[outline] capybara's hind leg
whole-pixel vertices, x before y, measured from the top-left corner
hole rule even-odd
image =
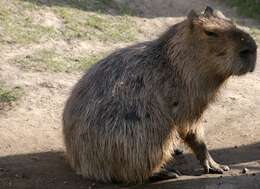
[[[171,179],[178,178],[180,176],[178,170],[177,172],[173,171],[171,171],[165,168],[161,168],[159,171],[154,173],[149,179],[149,180],[153,182],[153,181],[157,181],[162,180]]]

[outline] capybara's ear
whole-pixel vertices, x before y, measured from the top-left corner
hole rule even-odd
[[[213,16],[214,12],[214,10],[209,6],[207,6],[205,10],[203,15],[206,17],[210,17]]]
[[[222,12],[218,10],[214,10],[214,15],[219,18],[222,19],[231,21],[231,19],[227,18]]]
[[[189,16],[187,16],[189,20],[193,20],[199,17],[199,15],[193,10],[191,10],[188,15]]]

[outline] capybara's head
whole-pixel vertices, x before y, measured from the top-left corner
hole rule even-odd
[[[197,58],[201,61],[195,61],[197,65],[193,68],[199,69],[201,74],[206,74],[204,73],[212,74],[210,73],[228,77],[232,75],[241,75],[254,70],[256,61],[256,54],[257,46],[253,38],[247,33],[238,28],[232,21],[228,19],[219,11],[214,10],[208,6],[202,14],[198,14],[194,11],[190,12],[186,23],[189,27],[185,31],[185,37],[190,50],[191,48],[193,52],[190,52],[191,59],[193,55],[195,59]]]

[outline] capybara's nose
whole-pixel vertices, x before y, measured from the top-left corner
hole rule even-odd
[[[246,45],[242,45],[244,46],[240,49],[239,54],[241,58],[246,59],[250,57],[255,55],[256,53],[257,47],[256,45],[248,44],[244,44]]]

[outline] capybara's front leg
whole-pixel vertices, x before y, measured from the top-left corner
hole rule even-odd
[[[191,132],[187,134],[184,140],[188,144],[195,154],[197,158],[200,162],[204,169],[205,173],[216,173],[223,174],[224,171],[228,171],[230,169],[228,166],[219,164],[216,162],[214,160],[211,156],[203,139],[197,132]]]
[[[223,174],[224,171],[228,171],[229,169],[229,167],[225,165],[222,165],[214,161],[209,152],[203,138],[203,134],[202,126],[198,126],[198,127],[193,128],[188,131],[184,133],[185,132],[180,133],[185,142],[192,150],[195,154],[197,158],[200,162],[204,169],[205,173],[216,173]]]

